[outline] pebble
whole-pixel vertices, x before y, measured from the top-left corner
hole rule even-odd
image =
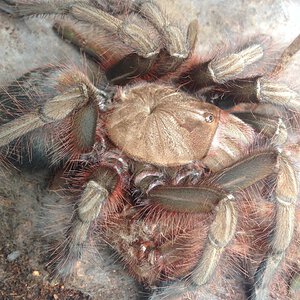
[[[8,255],[7,256],[7,260],[10,262],[12,262],[18,258],[21,254],[22,253],[18,250],[12,252]]]
[[[40,276],[40,275],[39,271],[36,270],[32,272],[32,275],[36,277]]]

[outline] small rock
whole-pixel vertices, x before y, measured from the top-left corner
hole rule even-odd
[[[32,275],[36,277],[40,276],[40,275],[39,271],[36,270],[32,272]]]
[[[18,250],[11,252],[8,256],[7,254],[7,259],[10,263],[11,262],[17,259],[21,254],[22,253]]]

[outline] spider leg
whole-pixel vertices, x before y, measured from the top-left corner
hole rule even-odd
[[[135,78],[146,74],[151,70],[157,58],[157,53],[146,57],[144,57],[128,46],[124,44],[122,46],[122,38],[120,37],[109,35],[101,28],[93,28],[92,32],[87,25],[75,23],[68,20],[58,20],[54,25],[54,29],[62,38],[67,40],[77,47],[78,47],[101,65],[106,72],[107,79],[112,83],[122,85]],[[152,27],[148,30],[153,32],[151,39],[155,40],[157,45],[161,43],[158,38],[158,34]]]
[[[29,146],[30,150],[38,151],[44,158],[49,158],[49,150],[51,158],[58,161],[62,158],[91,150],[96,140],[96,131],[99,108],[104,110],[107,100],[111,98],[105,91],[96,89],[83,72],[73,69],[57,68],[40,69],[27,73],[18,81],[8,86],[0,95],[0,99],[2,122],[0,126],[0,147],[7,150],[7,155],[10,156],[10,150],[17,147],[20,155]]]
[[[56,267],[57,272],[61,275],[66,276],[72,274],[74,266],[82,256],[85,247],[90,237],[90,230],[93,224],[98,217],[104,203],[108,198],[108,190],[95,181],[90,180],[87,184],[80,198],[66,234],[67,237],[66,244],[62,244],[56,252],[59,256],[63,255],[64,259],[59,261]],[[61,254],[61,247],[63,251]]]
[[[216,213],[214,221],[211,225],[210,230],[208,235],[208,239],[200,260],[196,267],[192,273],[192,281],[198,285],[202,285],[208,282],[215,270],[220,260],[222,254],[225,248],[234,236],[236,230],[237,220],[237,214],[234,203],[235,197],[231,194],[227,194],[229,195],[222,199],[216,207]]]
[[[148,21],[153,27],[149,27],[140,17],[136,19],[136,30],[145,35],[144,31],[154,31],[152,36],[145,36],[146,39],[152,39],[154,44],[161,46],[153,51],[153,55],[146,52],[147,44],[141,53],[141,45],[137,45],[136,49],[131,49],[131,53],[124,53],[122,59],[120,53],[119,59],[113,58],[112,65],[108,67],[107,76],[112,83],[123,84],[131,78],[148,73],[155,62],[155,67],[152,71],[156,77],[162,76],[177,69],[191,54],[195,46],[197,37],[198,25],[197,21],[193,21],[189,24],[187,32],[171,23],[171,18],[156,2],[150,1],[144,1],[135,5],[134,11]],[[95,34],[89,37],[88,30],[77,28],[61,22],[55,26],[61,35],[82,48],[98,60],[107,64],[107,58],[103,59],[106,52],[103,44],[110,44],[111,37],[106,42],[104,34],[100,34],[99,42],[95,42]],[[131,46],[133,45],[130,41],[126,42],[128,38],[123,34],[124,42]],[[128,20],[135,21],[129,14]],[[138,33],[131,32],[134,36]],[[148,26],[148,30],[144,30]]]
[[[239,189],[243,189],[264,178],[275,173],[277,174],[277,181],[274,193],[274,201],[276,206],[275,227],[273,235],[270,242],[270,249],[265,259],[260,265],[255,275],[254,289],[253,294],[253,299],[262,299],[273,276],[279,265],[292,238],[294,226],[295,208],[298,192],[298,187],[296,175],[292,165],[284,154],[279,151],[278,155],[275,151],[267,151],[260,153],[251,155],[250,157],[217,174],[214,183],[219,185],[226,190],[234,193]],[[247,176],[241,176],[243,170],[247,170]]]
[[[3,1],[0,1],[0,10],[8,14],[18,17],[17,9],[16,9],[14,1],[5,0],[1,0]]]
[[[221,57],[216,57],[210,61],[203,64],[202,63],[191,69],[186,72],[183,76],[179,83],[183,84],[184,88],[195,91],[210,86],[222,84],[230,80],[237,78],[247,67],[256,62],[260,60],[263,56],[264,50],[261,44],[257,43],[249,46],[245,48],[238,52]]]
[[[279,82],[275,77],[288,63],[293,55],[299,51],[299,35],[284,52],[279,63],[271,73],[269,77],[265,77],[259,76],[241,79],[237,77],[250,65],[256,62],[263,57],[263,47],[259,44],[255,44],[239,52],[223,57],[217,57],[212,60],[193,68],[186,72],[180,82],[186,88],[190,90],[196,90],[208,87],[212,88],[208,91],[207,95],[214,94],[218,94],[224,103],[228,101],[232,101],[236,104],[242,102],[265,103],[270,103],[279,106],[283,106],[289,109],[299,111],[300,107],[299,94],[285,84]]]
[[[274,68],[272,72],[273,77],[274,76],[278,75],[281,71],[285,69],[286,67],[290,62],[293,56],[299,51],[300,47],[300,33],[285,50],[282,54],[279,60],[279,61]]]
[[[66,178],[66,193],[71,195],[72,200],[75,199],[73,216],[69,219],[66,230],[64,231],[65,239],[57,248],[53,253],[53,261],[57,273],[64,276],[68,276],[74,273],[76,265],[83,257],[86,251],[96,250],[99,232],[96,230],[100,227],[100,231],[104,231],[110,224],[111,217],[115,215],[118,210],[122,210],[121,208],[124,204],[123,197],[125,185],[128,185],[127,163],[122,157],[121,153],[113,151],[108,151],[103,155],[99,156],[97,161],[90,162],[84,161],[83,164],[79,164],[75,170],[70,170]]]
[[[173,71],[180,65],[190,56],[194,49],[197,41],[198,29],[198,24],[197,20],[190,22],[188,26],[187,33],[183,32],[183,30],[176,25],[172,21],[171,17],[159,6],[158,2],[154,1],[141,1],[138,6],[138,12],[148,20],[151,22],[151,23],[161,35],[161,37],[163,40],[164,47],[171,59],[168,64],[164,64],[164,66],[160,66],[159,73],[166,74]]]
[[[263,134],[266,138],[272,139],[273,144],[280,145],[284,144],[287,140],[288,133],[287,132],[287,128],[281,117],[267,116],[263,114],[259,113],[251,112],[234,112],[233,114],[243,121],[248,124],[253,128],[254,128],[256,132]]]
[[[50,123],[64,119],[67,116],[76,108],[80,108],[81,105],[86,104],[87,99],[87,95],[79,88],[75,88],[66,92],[62,95],[60,95],[48,100],[43,107],[36,111],[31,113],[28,113],[0,126],[0,147],[8,144],[17,138],[35,129],[43,126]]]
[[[134,4],[126,17],[122,16],[117,17],[87,2],[69,1],[34,1],[30,3],[20,3],[13,1],[1,1],[0,9],[18,17],[53,14],[58,15],[68,15],[78,23],[71,25],[61,20],[54,28],[65,38],[78,45],[102,63],[107,71],[107,77],[112,83],[123,84],[135,77],[146,74],[150,71],[154,77],[162,76],[177,69],[190,55],[194,49],[197,40],[198,24],[196,20],[190,23],[186,32],[171,21],[171,17],[154,1],[144,1]],[[97,34],[90,35],[88,26],[92,25]],[[108,50],[111,56],[111,49],[116,49],[113,55],[107,59],[106,55]]]
[[[275,219],[275,226],[272,237],[269,251],[255,273],[254,280],[254,288],[252,292],[252,299],[263,299],[268,293],[267,289],[280,263],[284,258],[285,252],[289,245],[293,236],[295,221],[295,211],[298,192],[298,184],[296,175],[293,167],[288,158],[281,154],[278,159],[278,170],[277,183],[275,191],[276,214]]]
[[[298,93],[285,84],[281,83],[274,79],[265,77],[255,77],[251,78],[236,80],[226,84],[221,90],[225,91],[222,95],[222,101],[226,101],[228,100],[232,101],[236,104],[241,102],[260,103],[269,103],[274,105],[286,107],[288,109],[296,111],[299,111],[300,109],[299,93]]]
[[[219,89],[223,93],[221,97],[224,102],[229,100],[235,103],[245,102],[262,103],[269,103],[278,106],[282,106],[295,111],[299,111],[300,109],[299,93],[295,91],[285,84],[284,83],[280,83],[276,77],[281,71],[285,69],[292,58],[300,49],[300,34],[294,40],[285,50],[271,73],[267,76],[259,76],[242,79],[235,79],[226,83],[222,86],[217,88],[217,94]]]
[[[70,16],[73,20],[82,22],[83,26],[88,25],[100,30],[100,39],[95,41],[95,33],[88,42],[88,44],[101,44],[101,36],[107,36],[103,43],[109,38],[119,44],[123,44],[122,48],[127,48],[127,53],[133,53],[129,57],[122,60],[108,73],[108,78],[112,80],[115,78],[115,68],[120,69],[118,75],[123,71],[125,77],[133,77],[145,73],[144,68],[147,72],[154,62],[157,55],[161,48],[160,38],[158,32],[145,20],[134,15],[130,15],[124,20],[118,18],[84,1],[34,1],[27,3],[17,2],[13,1],[14,6],[10,5],[12,1],[5,1],[1,5],[2,10],[8,12],[17,17],[23,17],[37,15],[63,15]],[[70,30],[66,30],[68,36],[72,36],[76,35],[76,31]],[[111,51],[111,43],[106,47]],[[101,53],[96,53],[96,56],[101,57]],[[120,47],[117,47],[116,52],[120,50]],[[92,50],[96,48],[89,46]],[[105,52],[105,48],[100,52]],[[143,64],[143,68],[138,65]],[[61,32],[65,31],[62,27]]]
[[[222,253],[234,235],[237,219],[234,203],[235,199],[234,194],[273,174],[277,174],[277,184],[275,189],[276,205],[276,226],[272,239],[270,252],[265,260],[258,269],[256,277],[255,289],[258,290],[260,286],[265,287],[269,282],[280,261],[276,261],[278,254],[282,257],[291,240],[293,231],[295,203],[298,192],[296,176],[292,166],[284,155],[274,150],[267,150],[262,152],[252,154],[248,157],[241,160],[229,167],[212,175],[208,180],[211,185],[204,181],[196,186],[168,186],[155,188],[149,192],[148,196],[151,203],[160,205],[166,209],[180,212],[201,213],[216,210],[215,220],[211,226],[206,246],[202,256],[191,276],[192,280],[198,285],[203,285],[210,279],[218,263]]]

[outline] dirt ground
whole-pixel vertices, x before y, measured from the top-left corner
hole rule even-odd
[[[41,236],[40,225],[41,210],[56,196],[48,192],[47,188],[52,175],[47,170],[39,171],[29,170],[25,171],[9,170],[2,168],[0,172],[0,300],[30,299],[37,300],[110,299],[110,300],[147,298],[147,291],[143,290],[127,273],[108,248],[101,253],[102,259],[94,268],[82,267],[82,272],[78,278],[65,282],[55,280],[50,277],[47,265],[48,258],[46,249],[47,237]],[[199,21],[200,27],[199,39],[197,51],[204,57],[218,49],[233,47],[241,41],[246,41],[252,36],[262,35],[272,37],[272,43],[280,48],[293,40],[300,31],[300,24],[299,20],[300,6],[297,1],[269,0],[265,1],[221,0],[192,1],[184,0],[177,0],[175,4],[180,7],[179,11],[185,12],[184,19],[191,20],[196,17]],[[24,73],[37,67],[47,64],[63,63],[82,64],[82,55],[72,46],[62,41],[52,30],[52,18],[32,18],[24,20],[16,20],[0,12],[0,88]],[[211,299],[226,299],[211,295]]]

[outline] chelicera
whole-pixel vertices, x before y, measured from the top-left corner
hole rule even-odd
[[[191,22],[185,32],[173,22],[156,1],[136,1],[114,7],[108,2],[57,2],[54,7],[50,2],[17,3],[14,7],[9,1],[2,1],[0,8],[17,16],[56,14],[70,16],[76,23],[61,23],[58,30],[98,60],[105,73],[99,84],[93,83],[85,73],[75,68],[58,66],[35,70],[25,75],[15,84],[11,84],[1,96],[1,112],[0,143],[2,156],[10,160],[24,160],[29,163],[42,157],[48,166],[64,166],[65,189],[72,195],[72,215],[64,231],[65,240],[58,242],[57,247],[51,254],[54,268],[62,276],[72,275],[86,248],[96,246],[97,234],[119,253],[133,276],[149,287],[174,278],[185,278],[188,292],[196,293],[212,279],[222,260],[231,251],[232,256],[253,262],[254,270],[250,270],[248,277],[251,299],[261,299],[266,296],[273,277],[281,264],[292,241],[297,214],[298,180],[292,157],[298,150],[298,143],[290,144],[286,124],[291,110],[298,119],[299,97],[297,92],[267,75],[238,79],[249,66],[259,61],[264,55],[263,43],[253,43],[234,53],[217,57],[203,64],[193,53],[197,37],[197,22]],[[232,107],[226,111],[221,109],[216,100],[222,97],[234,99]],[[120,49],[111,49],[110,38],[120,38]],[[93,23],[93,35],[83,35],[84,27]],[[256,109],[266,102],[274,113]],[[254,238],[244,233],[248,231],[257,233]],[[99,34],[99,40],[94,40],[95,33]]]

